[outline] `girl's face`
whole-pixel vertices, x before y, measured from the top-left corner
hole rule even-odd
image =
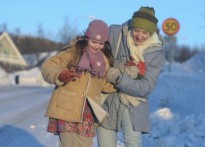
[[[142,45],[151,35],[151,33],[145,30],[137,28],[133,28],[132,30],[132,34],[134,41],[136,45]]]
[[[89,48],[91,52],[96,53],[100,51],[104,48],[105,43],[99,42],[98,40],[90,39],[89,37],[88,42],[88,50]]]

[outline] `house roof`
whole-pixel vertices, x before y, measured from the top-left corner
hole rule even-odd
[[[8,33],[5,32],[0,34],[0,62],[5,63],[17,65],[22,66],[27,66],[27,64],[23,57],[14,43],[8,34]]]

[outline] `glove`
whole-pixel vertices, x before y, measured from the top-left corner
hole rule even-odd
[[[122,73],[125,73],[129,75],[127,76],[129,76],[133,79],[135,79],[138,75],[139,70],[135,63],[134,62],[130,64],[126,64],[123,62],[119,63],[114,66],[119,69]]]
[[[125,62],[120,62],[116,64],[115,65],[114,67],[119,69],[121,72],[124,72],[125,70],[124,66],[125,68]]]
[[[110,67],[107,72],[106,77],[108,81],[116,85],[117,83],[118,85],[121,80],[122,76],[122,75],[121,71],[117,68]]]
[[[129,66],[137,66],[139,73],[139,75],[143,76],[144,74],[145,76],[146,68],[146,64],[144,62],[140,61],[139,60],[138,64],[134,63],[134,61],[132,60],[130,61],[129,61],[124,65]]]
[[[137,66],[139,70],[139,74],[143,76],[144,75],[145,75],[146,70],[146,66],[144,62],[140,61],[137,65]]]
[[[72,80],[74,80],[74,78],[78,78],[81,76],[75,72],[77,71],[76,68],[72,67],[69,69],[63,70],[59,75],[58,77],[59,81],[64,82],[66,84]]]
[[[125,66],[125,72],[124,73],[128,74],[128,76],[132,78],[133,79],[134,79],[138,76],[139,70],[136,66]]]

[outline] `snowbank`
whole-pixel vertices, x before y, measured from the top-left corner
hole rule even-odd
[[[4,86],[12,84],[11,83],[11,81],[7,73],[0,67],[0,86]]]

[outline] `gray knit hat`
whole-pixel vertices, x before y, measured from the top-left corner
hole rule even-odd
[[[90,22],[88,27],[85,33],[85,35],[89,38],[97,40],[101,42],[104,42],[109,40],[109,28],[108,26],[104,21],[100,20],[94,20]]]

